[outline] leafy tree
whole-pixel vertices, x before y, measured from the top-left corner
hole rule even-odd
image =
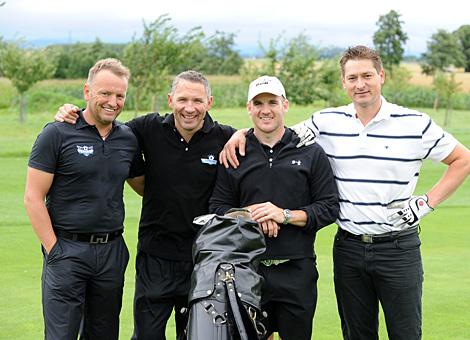
[[[35,83],[41,80],[49,78],[53,75],[56,66],[51,62],[51,58],[42,50],[22,49],[19,43],[10,43],[0,50],[0,68],[5,77],[9,78],[13,85],[18,91],[20,95],[20,121],[24,123],[25,119],[26,103],[25,94]]]
[[[238,74],[240,69],[243,64],[243,59],[240,55],[234,48],[236,35],[233,33],[227,33],[220,31],[216,31],[216,33],[208,38],[204,45],[206,52],[206,56],[203,61],[202,70],[203,71],[208,74]]]
[[[439,99],[442,99],[443,103],[445,106],[445,113],[444,126],[448,126],[450,123],[451,114],[453,106],[453,102],[455,95],[459,89],[461,83],[457,82],[455,79],[455,74],[453,73],[447,74],[438,70],[435,74],[433,81],[434,88],[437,94],[434,109],[437,109]]]
[[[167,78],[173,68],[174,69],[181,59],[180,40],[177,30],[170,23],[170,19],[166,13],[149,24],[143,21],[144,28],[142,36],[137,39],[133,38],[132,42],[124,49],[124,63],[130,70],[132,75],[130,79],[130,83],[133,88],[130,93],[134,100],[134,107],[137,113],[141,108],[142,102],[147,97],[152,97],[152,105],[155,109],[156,94],[160,92],[167,84]]]
[[[97,38],[94,43],[83,43],[79,42],[69,45],[52,45],[47,48],[52,54],[56,55],[57,61],[57,67],[53,78],[66,79],[86,78],[89,70],[96,62],[97,60],[110,57],[120,59],[124,48],[124,44],[109,44],[101,42],[101,40]]]
[[[456,35],[460,43],[461,47],[464,57],[464,65],[465,72],[470,72],[470,25],[461,25],[454,33],[454,35]]]
[[[383,92],[384,96],[390,101],[394,103],[400,103],[403,96],[403,93],[408,91],[410,79],[412,78],[411,72],[407,69],[403,67],[398,67],[394,70],[393,74],[386,78],[386,81],[384,85]]]
[[[267,48],[261,45],[264,55],[264,62],[260,63],[255,63],[251,62],[244,66],[242,70],[242,79],[247,80],[252,80],[263,74],[277,76],[284,84],[289,100],[294,103],[302,105],[312,103],[315,99],[320,98],[320,90],[318,87],[318,71],[316,67],[316,62],[318,58],[318,50],[310,42],[308,37],[304,34],[299,35],[281,44],[281,35],[271,40]]]
[[[280,46],[282,35],[279,36],[270,40],[268,47],[265,48],[264,46],[260,44],[261,49],[263,52],[264,56],[267,60],[267,61],[262,68],[260,73],[265,74],[271,75],[275,76],[278,75],[278,65],[280,62],[282,51],[282,47]]]
[[[342,87],[342,84],[338,64],[339,66],[339,58],[324,60],[318,70],[318,83],[316,92],[317,92],[319,98],[325,101],[327,106],[331,107],[345,104],[349,101]]]
[[[6,46],[6,44],[3,40],[2,36],[0,36],[0,54],[1,52]],[[0,65],[0,77],[3,77],[3,73]]]
[[[310,43],[309,38],[302,33],[291,39],[287,44],[281,60],[279,75],[285,86],[290,99],[297,104],[303,105],[311,103],[318,97],[317,88],[317,72],[315,68],[315,64],[318,57],[318,50]]]
[[[427,44],[427,51],[422,56],[422,62],[421,67],[424,74],[432,75],[437,71],[442,71],[451,66],[459,67],[464,65],[465,57],[458,39],[455,35],[444,30],[440,29],[437,33],[433,34]]]
[[[196,70],[201,72],[205,72],[202,66],[207,55],[207,50],[203,43],[205,35],[200,26],[191,29],[185,34],[179,38],[178,44],[180,49],[179,61],[173,64],[170,72],[173,74],[177,74],[183,71],[191,69]]]
[[[380,16],[376,24],[378,26],[378,30],[374,33],[373,40],[375,48],[380,55],[385,68],[392,74],[395,67],[398,67],[403,58],[404,50],[403,46],[409,38],[402,28],[403,21],[400,20],[400,14],[394,10],[392,10],[388,13]]]

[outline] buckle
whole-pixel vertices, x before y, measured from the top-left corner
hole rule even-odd
[[[361,236],[361,241],[365,243],[369,243],[372,244],[373,242],[373,235],[367,234],[363,234],[359,236]]]
[[[91,235],[89,243],[93,244],[97,244],[99,243],[104,244],[108,243],[108,240],[109,234],[95,234]]]

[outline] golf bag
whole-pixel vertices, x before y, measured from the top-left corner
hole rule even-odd
[[[203,225],[197,234],[193,248],[193,260],[195,265],[191,279],[191,286],[189,294],[189,317],[187,329],[188,340],[256,340],[265,335],[266,331],[262,321],[263,317],[260,308],[262,278],[257,272],[259,262],[258,258],[265,250],[265,243],[264,236],[256,223],[250,219],[250,214],[240,208],[224,216],[212,215],[206,215],[196,218],[194,223]]]

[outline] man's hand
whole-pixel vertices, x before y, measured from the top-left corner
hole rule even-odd
[[[223,149],[219,155],[219,162],[223,164],[225,168],[229,168],[229,166],[236,168],[240,165],[236,155],[236,149],[238,149],[241,156],[245,156],[246,134],[249,129],[242,129],[237,131],[236,131],[225,145]]]
[[[79,116],[77,112],[81,110],[76,106],[72,104],[63,104],[65,105],[61,106],[54,117],[55,120],[60,122],[64,122],[72,124],[75,124]]]
[[[262,231],[270,237],[277,237],[280,228],[279,224],[282,224],[285,218],[283,213],[283,209],[276,206],[270,202],[263,202],[265,203],[254,204],[248,207],[251,213],[252,219],[260,225]]]
[[[267,235],[269,237],[274,237],[276,238],[280,229],[280,226],[275,222],[271,220],[266,220],[268,221],[258,223],[263,233]]]
[[[300,123],[295,125],[289,128],[291,129],[295,132],[300,139],[300,142],[295,146],[298,148],[305,145],[306,146],[315,143],[315,133],[307,126],[302,122]]]
[[[434,210],[433,208],[428,205],[428,198],[426,194],[421,196],[414,196],[406,201],[389,204],[387,207],[389,209],[400,209],[400,210],[388,216],[388,220],[393,223],[394,226],[399,227],[403,229],[408,227],[412,227],[418,224],[421,219],[428,214]]]

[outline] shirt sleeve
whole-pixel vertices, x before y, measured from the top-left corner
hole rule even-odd
[[[217,176],[214,189],[211,197],[209,201],[209,212],[214,213],[218,215],[224,215],[229,209],[234,208],[239,208],[238,192],[236,191],[234,187],[231,183],[230,177],[228,173],[229,170],[224,167],[223,165],[219,165],[217,171]]]
[[[230,139],[230,138],[237,130],[230,126],[226,125],[219,124],[227,141]]]
[[[334,222],[337,218],[339,214],[339,206],[338,191],[335,179],[328,159],[322,148],[318,145],[314,145],[315,149],[315,156],[312,162],[310,177],[310,190],[313,204],[299,208],[307,213],[307,223],[303,230],[308,233],[315,233],[320,229]]]
[[[32,148],[28,163],[30,167],[53,174],[55,173],[56,168],[59,158],[62,141],[61,135],[54,123],[48,123],[38,136]]]
[[[140,147],[138,147],[136,151],[133,159],[131,165],[129,173],[129,178],[132,178],[144,175],[145,173],[145,162]]]
[[[423,150],[424,154],[423,159],[430,159],[436,162],[439,162],[446,158],[454,149],[457,146],[458,142],[453,136],[445,131],[438,125],[428,116],[424,115],[427,124],[422,132],[422,136]]]
[[[126,123],[126,125],[130,127],[137,138],[140,147],[142,148],[144,144],[143,143],[143,135],[145,130],[146,120],[148,118],[146,114],[145,116],[138,117],[131,120]]]

